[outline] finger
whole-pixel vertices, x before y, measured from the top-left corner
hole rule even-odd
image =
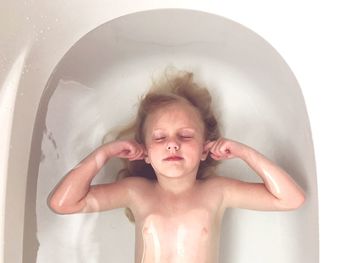
[[[210,151],[216,143],[216,141],[210,141],[206,143],[205,148],[205,149]]]
[[[211,152],[210,157],[215,160],[219,160],[222,158],[218,155],[216,155],[212,153]]]
[[[212,141],[209,146],[211,147],[209,149],[211,153],[213,153],[217,152],[217,149],[219,144],[219,140],[215,141]]]
[[[140,160],[144,159],[146,155],[145,152],[144,147],[143,147],[140,145],[138,146],[133,150],[135,150],[132,155],[130,155],[129,159],[132,160]]]
[[[223,143],[222,140],[219,140],[214,146],[212,152],[213,153],[217,156],[219,157],[223,155],[225,152],[223,147]]]
[[[131,151],[128,149],[124,149],[120,152],[119,156],[123,158],[129,158],[131,155]]]
[[[145,155],[143,151],[139,151],[135,156],[133,159],[136,160],[141,160],[145,158]]]
[[[231,149],[230,145],[231,146],[229,142],[226,141],[222,143],[221,148],[220,150],[222,154],[227,156],[227,155],[231,154]]]

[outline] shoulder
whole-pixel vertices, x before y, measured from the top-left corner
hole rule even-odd
[[[205,191],[211,194],[214,194],[220,196],[225,204],[228,199],[232,199],[232,196],[237,194],[241,191],[238,190],[242,187],[242,184],[247,184],[239,180],[223,176],[215,175],[213,175],[203,180],[203,186],[206,190]]]
[[[233,189],[239,188],[240,181],[226,177],[217,175],[213,175],[199,181],[200,189],[199,193],[205,198],[206,205],[211,204],[219,210],[223,212],[227,208],[231,198],[231,193],[237,192]]]
[[[91,187],[91,193],[95,195],[101,193],[98,197],[102,196],[110,199],[111,200],[123,200],[123,204],[128,204],[133,201],[134,197],[141,196],[146,192],[150,191],[154,184],[152,181],[141,177],[125,177],[127,178],[120,179],[112,183],[106,184],[95,185]]]
[[[232,187],[241,183],[241,181],[234,179],[222,176],[216,175],[212,175],[202,180],[203,184],[203,185],[207,186],[211,188],[220,188],[220,190],[223,190],[228,187]]]
[[[135,203],[139,202],[140,199],[143,199],[146,194],[152,192],[154,185],[153,181],[140,177],[128,177],[118,180],[111,184],[97,185],[93,187],[95,189],[91,192],[94,194],[94,200],[101,200],[105,199],[108,201],[110,208],[129,207],[133,207]]]
[[[209,195],[216,195],[221,198],[226,199],[228,194],[231,193],[233,189],[238,188],[240,187],[241,181],[234,179],[222,176],[217,175],[213,175],[201,180],[200,179],[200,184],[205,193]]]
[[[84,199],[84,205],[83,212],[90,212],[110,210],[115,208],[128,207],[134,203],[136,198],[143,195],[142,194],[146,191],[150,192],[152,182],[143,178],[130,177],[119,180],[113,183],[92,185],[90,188],[88,193]]]

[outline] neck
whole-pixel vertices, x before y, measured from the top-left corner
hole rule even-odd
[[[196,175],[192,175],[179,177],[176,178],[168,177],[161,175],[157,176],[158,180],[159,187],[164,191],[170,194],[177,195],[183,194],[188,192],[195,186],[196,182]]]

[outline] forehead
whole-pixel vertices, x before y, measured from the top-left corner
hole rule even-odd
[[[173,127],[188,127],[197,129],[202,130],[204,129],[204,124],[200,115],[197,109],[193,106],[186,102],[179,101],[161,107],[155,110],[147,116],[146,120],[145,125],[146,130],[150,128],[154,129],[159,128],[166,128],[170,126]]]

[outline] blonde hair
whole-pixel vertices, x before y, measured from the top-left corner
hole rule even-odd
[[[163,78],[153,82],[151,89],[141,99],[136,117],[127,127],[120,131],[116,139],[120,139],[133,137],[139,144],[144,144],[144,126],[147,116],[157,109],[170,104],[181,101],[186,101],[197,110],[204,124],[204,139],[212,141],[220,138],[220,131],[218,122],[212,108],[212,98],[207,88],[202,87],[193,81],[193,73],[185,71],[179,71],[173,72],[165,71]],[[119,171],[118,176],[119,179],[131,176],[139,176],[156,181],[156,175],[151,165],[146,163],[144,160],[130,161],[124,159],[124,168]],[[209,157],[200,163],[197,175],[197,179],[202,179],[214,174],[213,170],[219,162]],[[135,221],[130,209],[126,209],[126,214],[130,221]]]

